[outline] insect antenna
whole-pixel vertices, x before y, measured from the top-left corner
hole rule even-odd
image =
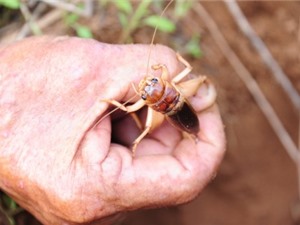
[[[151,40],[150,44],[150,48],[147,61],[147,73],[145,74],[148,74],[150,61],[150,58],[153,46],[154,41],[157,31],[159,23],[160,20],[165,13],[168,8],[172,3],[175,0],[170,0],[166,6],[161,13],[159,17],[158,23],[156,24]],[[121,107],[116,107],[96,122],[95,123],[92,127],[92,129],[94,128],[102,121],[114,112],[118,110]],[[136,95],[134,96],[133,96],[128,100],[122,104],[124,106],[136,97]],[[132,86],[134,90],[137,95],[139,94],[138,90],[136,88],[132,82]]]
[[[91,129],[95,128],[98,124],[110,115],[119,109],[121,107],[116,107],[113,109],[98,120],[95,122],[91,128]],[[125,108],[125,106],[126,104],[133,100],[136,96],[133,96],[130,98],[122,104]],[[104,101],[106,100],[101,100]]]
[[[150,44],[150,48],[147,62],[147,69],[146,71],[147,73],[146,72],[147,76],[149,71],[150,57],[152,52],[154,41],[157,31],[159,23],[159,21],[160,21],[162,17],[165,13],[168,8],[172,3],[175,0],[170,0],[166,7],[164,9],[161,13],[159,17],[158,23],[156,24],[151,40]]]

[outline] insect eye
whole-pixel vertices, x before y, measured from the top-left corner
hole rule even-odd
[[[147,99],[147,96],[144,92],[141,96],[142,99],[145,100]]]
[[[152,77],[151,82],[156,83],[158,82],[158,79],[157,78],[153,78]]]
[[[147,98],[147,93],[143,92],[141,95],[141,98],[144,100],[148,99]]]

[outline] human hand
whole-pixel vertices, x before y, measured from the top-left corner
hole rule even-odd
[[[148,45],[109,45],[90,40],[65,37],[35,37],[0,48],[0,187],[10,195],[23,207],[45,224],[74,224],[96,222],[100,224],[109,224],[120,212],[138,209],[179,204],[189,201],[197,196],[205,186],[215,175],[225,150],[225,140],[222,123],[216,105],[200,113],[206,98],[201,89],[191,101],[199,116],[201,133],[205,138],[196,144],[191,140],[182,138],[180,132],[165,122],[138,145],[136,157],[132,157],[130,149],[126,146],[111,142],[111,132],[115,139],[122,139],[122,143],[131,143],[138,136],[139,132],[127,117],[112,122],[110,116],[104,118],[97,126],[92,127],[98,119],[104,116],[109,105],[100,99],[114,99],[121,102],[130,99],[135,93],[131,86],[132,82],[136,84],[145,75],[149,50]],[[173,51],[163,46],[155,46],[152,51],[150,65],[161,63],[167,65],[171,75],[175,76],[182,68]]]

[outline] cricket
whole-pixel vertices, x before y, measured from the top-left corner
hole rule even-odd
[[[198,141],[197,137],[200,130],[200,124],[196,112],[193,107],[189,102],[187,98],[196,94],[201,85],[207,85],[208,90],[212,91],[206,109],[214,103],[216,95],[215,90],[206,76],[200,75],[195,78],[184,80],[192,70],[192,66],[177,52],[177,58],[185,67],[181,72],[171,79],[168,69],[164,64],[151,65],[151,70],[161,70],[160,77],[156,77],[148,73],[149,64],[149,60],[151,56],[151,49],[154,43],[155,36],[157,29],[157,25],[154,30],[150,46],[148,59],[147,72],[144,78],[139,83],[137,88],[133,85],[135,92],[140,98],[139,100],[132,104],[121,103],[113,99],[104,99],[102,100],[130,114],[141,131],[141,134],[136,138],[132,144],[132,154],[134,157],[138,144],[142,141],[145,136],[160,126],[165,119],[177,129],[182,132],[186,136]],[[136,112],[146,106],[147,108],[147,116],[144,126],[135,113]],[[161,17],[174,0],[172,0],[167,5],[162,12],[160,16]]]

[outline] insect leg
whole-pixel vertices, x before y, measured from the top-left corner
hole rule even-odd
[[[155,65],[152,65],[152,69],[154,70],[158,70],[161,69],[162,71],[161,77],[163,80],[167,80],[169,77],[169,73],[167,67],[163,64],[159,64]]]
[[[131,116],[135,122],[140,131],[143,130],[143,126],[141,120],[140,120],[135,112],[131,112],[130,114]]]
[[[106,102],[115,106],[121,109],[122,110],[127,112],[127,110],[126,106],[115,100],[109,99],[103,99],[100,101]]]
[[[115,100],[109,99],[104,99],[100,101],[103,101],[113,105],[122,110],[126,112],[130,113],[130,114],[135,122],[138,128],[141,130],[143,129],[143,126],[140,120],[136,114],[134,113],[137,111],[142,108],[145,104],[145,102],[141,99],[134,104],[129,106],[126,106]],[[114,109],[112,112],[115,111]],[[108,116],[110,114],[109,112]]]
[[[200,86],[204,85],[206,90],[203,96],[198,102],[203,110],[211,106],[215,103],[217,97],[217,93],[215,88],[211,81],[204,76],[199,76],[199,77],[189,80],[179,83],[176,88],[178,88],[182,94],[186,97],[190,97],[196,94],[198,89],[200,88]]]
[[[175,84],[179,82],[186,76],[191,72],[192,68],[192,66],[178,53],[176,53],[176,55],[179,61],[185,65],[187,67],[172,79],[172,83],[174,83]]]
[[[135,154],[135,153],[137,146],[144,137],[148,134],[151,129],[153,120],[153,114],[154,110],[149,107],[148,108],[146,122],[144,131],[138,136],[133,143],[132,152],[133,157]]]
[[[172,83],[175,84],[179,82],[186,76],[191,72],[192,68],[192,67],[178,52],[176,55],[179,61],[183,63],[183,64],[187,67],[172,79]],[[166,66],[162,64],[152,65],[152,69],[156,70],[161,69],[162,71],[161,78],[167,80],[169,78],[169,74],[168,70]]]
[[[181,93],[186,97],[189,97],[194,95],[202,84],[207,80],[206,76],[198,76],[198,77],[176,84],[176,88],[178,88]]]
[[[111,104],[119,108],[124,111],[129,113],[137,111],[142,108],[145,104],[144,100],[141,99],[137,101],[137,102],[132,105],[128,106],[126,106],[119,102],[115,100],[111,99],[103,99],[100,101],[103,101]]]

